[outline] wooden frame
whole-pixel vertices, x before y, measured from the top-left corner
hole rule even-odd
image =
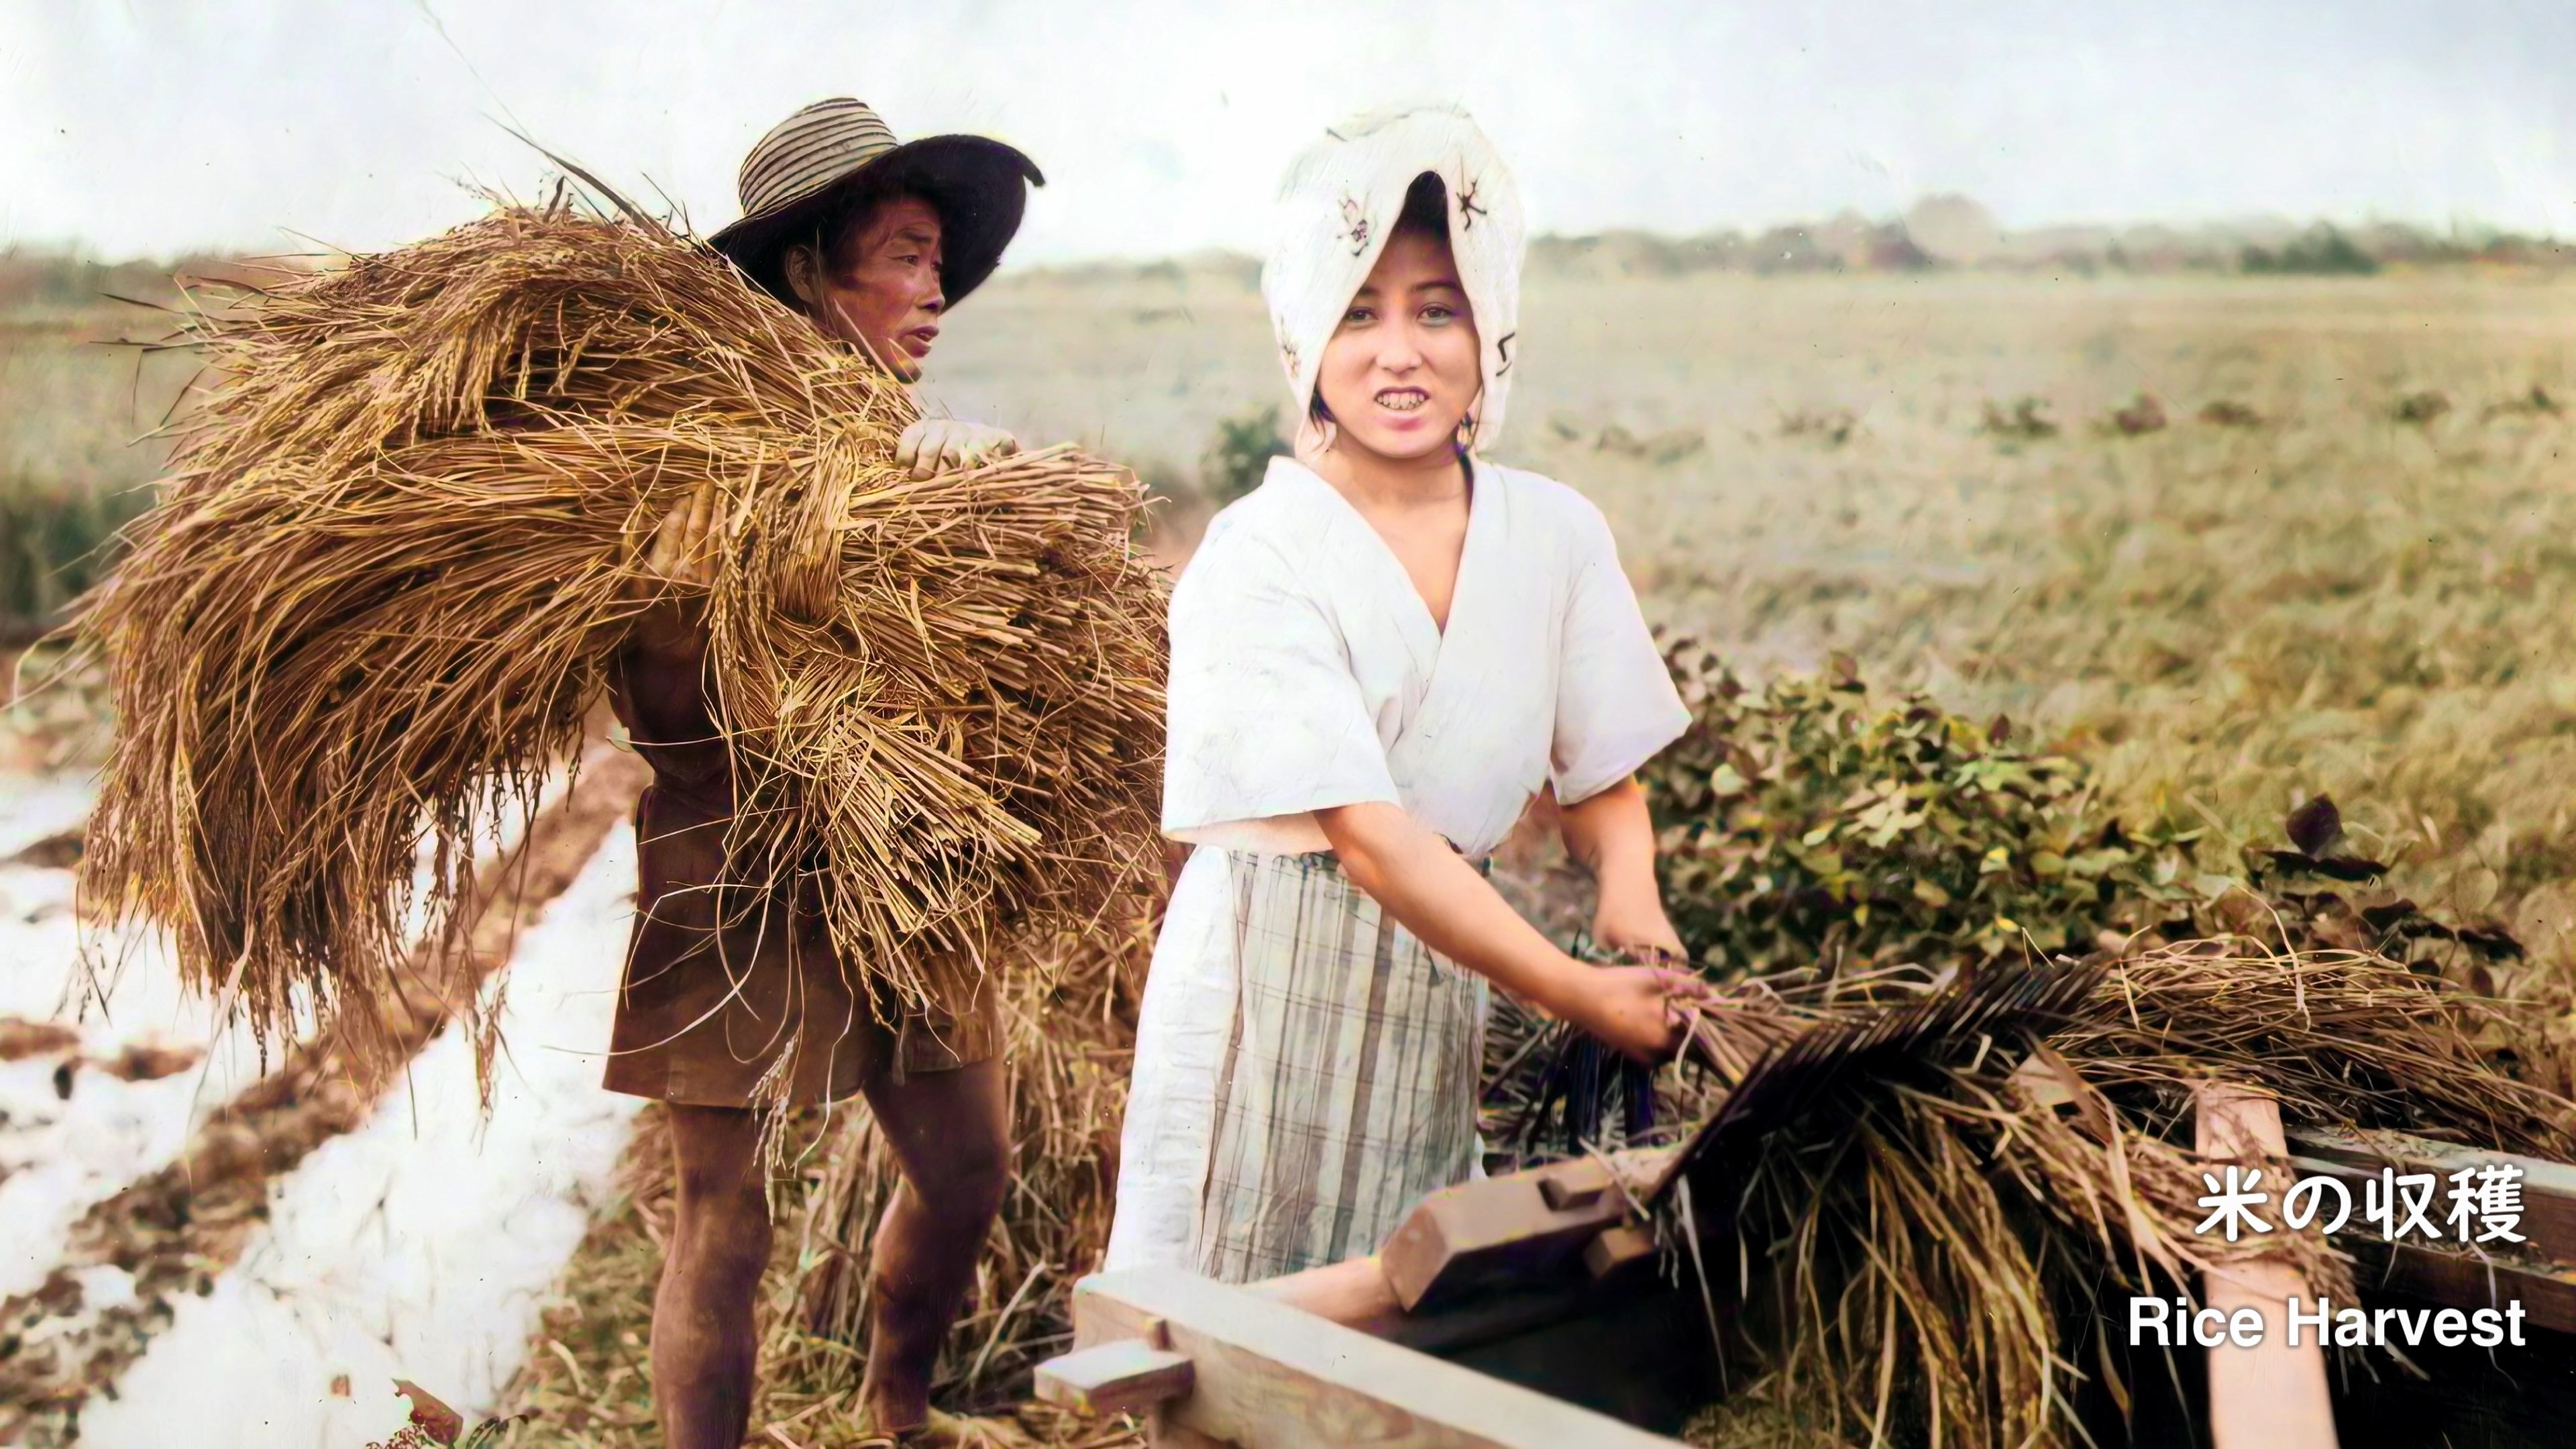
[[[1664,1147],[1573,1160],[1458,1185],[1428,1194],[1389,1237],[1379,1257],[1397,1302],[1406,1311],[1459,1300],[1494,1282],[1528,1282],[1584,1259],[1607,1231],[1628,1222],[1677,1153]],[[1636,1253],[1615,1250],[1601,1257],[1599,1277],[1635,1258]]]
[[[2203,1301],[2230,1317],[2250,1311],[2264,1329],[2252,1347],[2213,1348],[2206,1355],[2208,1429],[2214,1449],[2334,1449],[2338,1442],[2323,1345],[2313,1341],[2293,1347],[2285,1333],[2290,1300],[2306,1297],[2310,1289],[2295,1266],[2260,1261],[2228,1271],[2214,1269],[2203,1274]],[[2287,1154],[2285,1135],[2275,1098],[2229,1083],[2209,1082],[2196,1090],[2196,1151],[2204,1158],[2276,1159]]]
[[[1633,1210],[1672,1158],[1669,1149],[1616,1153],[1463,1184],[1426,1197],[1378,1254],[1244,1287],[1221,1285],[1177,1270],[1142,1270],[1087,1278],[1075,1291],[1076,1351],[1039,1367],[1040,1397],[1097,1412],[1146,1412],[1156,1449],[1250,1449],[1327,1444],[1365,1449],[1675,1449],[1678,1441],[1632,1425],[1675,1425],[1692,1402],[1672,1386],[1705,1360],[1708,1324],[1698,1299],[1629,1269],[1652,1253]],[[2293,1172],[2330,1174],[2356,1185],[2384,1165],[2441,1173],[2501,1160],[2522,1167],[2528,1256],[2493,1258],[2454,1248],[2347,1241],[2370,1266],[2364,1286],[2472,1309],[2521,1298],[2533,1327],[2576,1333],[2576,1167],[2390,1134],[2355,1137],[2308,1133],[2285,1138]],[[2211,1418],[2236,1421],[2219,1444],[2333,1444],[2331,1423],[2306,1402],[2294,1438],[2278,1438],[2279,1374],[2221,1374],[2213,1364]],[[2204,1103],[2201,1150],[2219,1157],[2280,1154],[2285,1143],[2270,1103],[2221,1090]],[[2212,1297],[2290,1290],[2270,1283],[2211,1284]]]
[[[1191,1366],[1186,1392],[1164,1394],[1152,1405],[1150,1441],[1161,1449],[1298,1449],[1318,1445],[1367,1449],[1676,1449],[1678,1441],[1327,1320],[1248,1289],[1223,1285],[1178,1270],[1144,1269],[1094,1276],[1076,1287],[1076,1353],[1040,1366],[1038,1394],[1052,1402],[1137,1405],[1129,1382],[1099,1372],[1109,1351],[1170,1385],[1173,1358]]]
[[[2499,1163],[2522,1168],[2524,1216],[2519,1229],[2530,1241],[2525,1247],[2492,1254],[2472,1246],[2416,1242],[2386,1243],[2355,1237],[2348,1243],[2367,1270],[2364,1286],[2396,1291],[2443,1305],[2473,1310],[2520,1301],[2533,1328],[2576,1334],[2576,1200],[2576,1166],[2388,1132],[2361,1134],[2302,1132],[2289,1135],[2294,1176],[2325,1175],[2342,1180],[2358,1201],[2364,1182],[2377,1180],[2383,1167],[2444,1177],[2463,1168]]]

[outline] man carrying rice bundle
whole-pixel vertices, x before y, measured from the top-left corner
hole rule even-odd
[[[240,285],[182,323],[206,364],[158,494],[79,620],[107,673],[118,733],[93,814],[83,888],[97,916],[164,931],[181,981],[256,1038],[372,1095],[397,1083],[427,1030],[452,1021],[471,1039],[488,1103],[499,1053],[506,952],[481,943],[515,861],[492,850],[584,753],[604,694],[652,775],[637,808],[640,880],[605,1085],[668,1103],[678,1190],[651,1345],[658,1414],[673,1449],[738,1446],[755,1400],[754,1302],[772,1242],[766,1181],[789,1110],[863,1097],[901,1177],[873,1236],[858,1428],[881,1443],[973,1442],[927,1407],[928,1382],[1004,1193],[1012,1150],[997,1007],[1048,969],[1038,945],[1090,927],[1148,871],[1165,666],[1163,584],[1133,548],[1142,491],[1132,472],[1065,447],[1025,452],[998,430],[924,419],[909,390],[950,306],[990,276],[1038,172],[1010,146],[962,135],[901,144],[866,105],[839,98],[802,109],[759,141],[741,171],[744,218],[704,242],[651,218],[583,173],[591,204],[508,205],[421,242]]]
[[[928,1409],[929,1377],[1008,1182],[1008,1112],[991,999],[963,1015],[858,999],[810,900],[774,896],[748,911],[722,906],[726,832],[736,806],[732,753],[707,696],[705,595],[683,591],[654,604],[611,669],[612,703],[654,776],[639,808],[639,913],[617,1012],[606,1086],[667,1103],[676,1167],[675,1221],[654,1310],[651,1352],[657,1408],[671,1449],[733,1449],[745,1434],[756,1382],[755,1294],[772,1249],[758,1109],[772,1102],[813,1106],[863,1094],[905,1177],[875,1238],[872,1267],[873,1337],[859,1410],[867,1426],[898,1444],[956,1443],[967,1430]],[[802,108],[761,138],[740,169],[743,218],[710,238],[755,283],[906,383],[917,381],[947,309],[987,278],[1018,224],[1037,168],[1014,148],[977,136],[940,136],[900,144],[868,105],[836,98]],[[895,457],[918,477],[1017,451],[1000,429],[926,418],[906,430]],[[683,582],[704,577],[718,493],[711,484],[668,518],[652,541],[648,571]]]

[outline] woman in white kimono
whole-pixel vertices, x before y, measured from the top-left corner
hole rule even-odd
[[[1479,457],[1500,424],[1513,360],[1522,228],[1511,180],[1481,132],[1461,112],[1422,108],[1341,126],[1291,171],[1283,232],[1262,279],[1296,406],[1306,417],[1295,461],[1275,459],[1261,487],[1216,517],[1172,596],[1165,833],[1194,846],[1163,923],[1143,1004],[1107,1268],[1177,1265],[1226,1281],[1249,1281],[1373,1251],[1419,1197],[1478,1171],[1476,1118],[1489,981],[1646,1059],[1672,1051],[1695,979],[1677,971],[1579,964],[1510,910],[1478,868],[1543,787],[1553,786],[1569,846],[1599,881],[1595,935],[1605,946],[1678,949],[1653,877],[1653,835],[1635,770],[1683,731],[1687,717],[1640,615],[1601,514],[1568,487]]]

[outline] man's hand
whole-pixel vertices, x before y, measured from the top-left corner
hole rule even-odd
[[[1004,429],[951,419],[923,418],[905,429],[893,453],[894,465],[907,469],[912,477],[919,478],[971,468],[1019,452],[1019,442]]]
[[[720,532],[721,491],[712,480],[700,484],[693,493],[662,519],[641,561],[646,576],[667,583],[705,589],[713,583]]]

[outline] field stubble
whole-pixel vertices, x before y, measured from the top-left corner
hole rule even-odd
[[[92,579],[98,548],[148,501],[146,489],[166,458],[166,448],[151,439],[192,368],[187,358],[115,346],[115,340],[160,330],[139,307],[77,312],[29,311],[0,314],[0,636],[12,632],[10,625],[49,617]]]
[[[2095,760],[2133,812],[2217,824],[2231,841],[2265,838],[2298,799],[2331,792],[2370,850],[2402,861],[2406,885],[2454,909],[2514,921],[2542,959],[2567,965],[2576,888],[2576,431],[2576,286],[2535,274],[2430,273],[2361,279],[2138,278],[2081,281],[1981,275],[1531,281],[1504,461],[1533,466],[1587,491],[1613,518],[1627,566],[1656,622],[1706,638],[1744,669],[1812,668],[1844,650],[1881,684],[1923,684],[1954,708],[1999,712]],[[957,410],[1047,438],[1069,433],[1144,466],[1182,472],[1218,420],[1278,393],[1259,299],[1238,277],[1183,267],[1155,277],[1089,283],[1027,278],[987,293],[940,360],[933,387]],[[2062,429],[2055,437],[2001,437],[1980,429],[1985,407],[2028,397]],[[2143,394],[2160,400],[2147,429],[2125,434],[2113,419]]]

